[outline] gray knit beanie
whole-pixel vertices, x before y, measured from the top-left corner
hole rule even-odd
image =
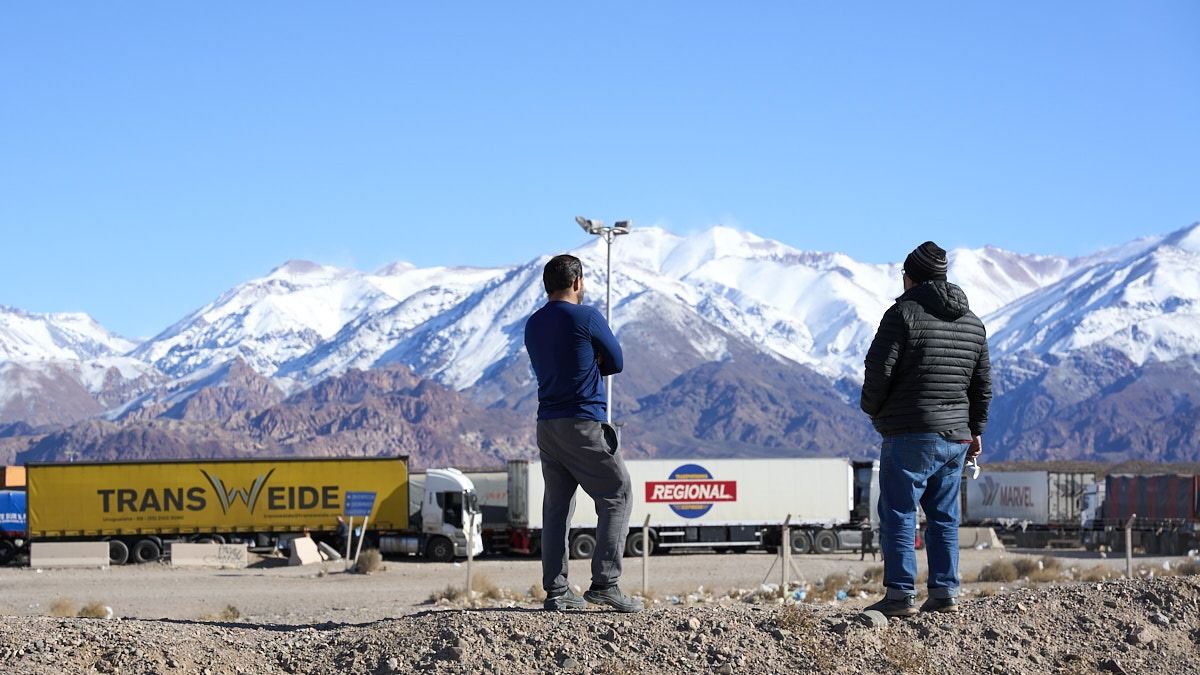
[[[904,263],[904,273],[913,281],[917,283],[933,280],[947,280],[948,265],[946,251],[931,241],[926,241],[911,252],[907,257]]]

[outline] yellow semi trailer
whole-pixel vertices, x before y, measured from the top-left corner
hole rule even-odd
[[[368,522],[367,541],[387,553],[408,553],[445,561],[466,553],[468,538],[464,530],[477,510],[474,488],[469,479],[454,469],[431,470],[438,476],[433,493],[412,514],[408,507],[409,475],[406,458],[270,459],[28,464],[28,535],[31,541],[109,540],[111,563],[155,561],[173,541],[247,543],[256,549],[271,549],[302,531],[337,545],[346,533],[338,518],[346,513],[348,493],[371,493],[375,497]],[[482,547],[477,515],[475,534],[470,538],[477,553]]]

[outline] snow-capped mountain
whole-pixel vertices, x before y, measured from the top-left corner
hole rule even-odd
[[[500,271],[441,267],[422,269],[398,262],[371,274],[303,261],[289,261],[264,277],[241,284],[138,347],[132,354],[176,378],[238,358],[263,375],[275,376],[281,364],[303,356],[337,334],[347,323],[387,310],[415,295],[427,296],[436,290],[453,298],[464,294],[468,289],[496,275]],[[406,305],[414,321],[425,320],[442,306],[412,302]]]
[[[1139,366],[1151,361],[1165,362],[1200,352],[1200,224],[1174,233],[1144,247],[1136,247],[1127,257],[1111,258],[1102,256],[1086,263],[1061,280],[1015,302],[990,317],[993,349],[1001,354],[1025,352],[1060,355],[1086,349],[1104,348],[1117,351]]]
[[[545,299],[540,273],[548,256],[507,268],[416,267],[397,262],[371,274],[296,260],[232,289],[139,346],[112,335],[85,315],[36,315],[0,307],[0,420],[62,425],[89,416],[207,420],[254,410],[352,371],[397,366],[464,393],[476,403],[526,412],[533,403],[531,376],[523,349],[523,322]],[[727,440],[745,444],[751,419],[769,420],[772,431],[750,444],[781,448],[799,442],[798,430],[848,429],[855,417],[853,393],[866,349],[882,314],[901,290],[901,263],[866,263],[840,253],[809,252],[720,225],[688,236],[642,227],[614,244],[613,323],[635,367],[621,378],[615,403],[647,426],[670,415],[673,427],[647,434],[661,440],[675,434],[689,415],[721,418],[696,421],[692,429],[712,450]],[[952,250],[950,277],[966,290],[972,307],[989,328],[998,393],[1022,404],[996,403],[1008,431],[1004,441],[1030,455],[1043,446],[1070,455],[1072,444],[1111,448],[1113,441],[1081,436],[1089,406],[1100,400],[1131,410],[1152,386],[1125,388],[1119,396],[1110,387],[1126,381],[1164,382],[1170,373],[1194,371],[1193,365],[1143,370],[1153,364],[1195,363],[1200,342],[1200,224],[1165,236],[1149,237],[1078,259],[1018,254],[991,247]],[[604,307],[606,245],[595,240],[573,251],[585,265],[588,302]],[[849,407],[849,417],[830,409],[810,419],[785,400],[830,400]],[[735,400],[782,406],[756,417],[736,410]],[[756,373],[763,369],[784,374],[814,396]],[[766,397],[736,397],[737,387],[762,385]],[[1075,421],[1047,436],[1052,413]],[[834,440],[855,443],[867,436],[855,430]],[[669,412],[670,401],[685,401],[690,412]],[[698,399],[680,388],[709,386]],[[1036,443],[1026,421],[1037,421]],[[1109,436],[1122,434],[1118,418]]]
[[[125,354],[135,347],[136,343],[111,333],[87,314],[79,313],[60,313],[38,314],[0,305],[0,361],[86,360],[93,358]]]

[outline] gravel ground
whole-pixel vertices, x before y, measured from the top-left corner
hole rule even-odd
[[[1190,673],[1200,671],[1200,576],[1030,588],[965,602],[959,615],[927,615],[869,627],[860,613],[845,607],[756,605],[731,601],[717,605],[660,607],[632,616],[596,610],[553,614],[528,608],[420,611],[404,617],[360,624],[326,623],[306,626],[226,621],[12,617],[0,619],[0,662],[12,673],[281,673],[495,672],[720,673],[810,671],[841,673],[875,672],[948,673]]]
[[[51,603],[59,599],[81,606],[94,601],[112,607],[117,616],[191,620],[220,613],[232,604],[247,621],[277,624],[305,624],[332,621],[360,623],[387,619],[423,610],[432,592],[465,584],[465,566],[400,560],[387,561],[387,570],[368,576],[342,573],[341,563],[303,567],[278,566],[278,561],[262,560],[257,567],[241,570],[178,569],[165,565],[124,566],[105,570],[34,570],[18,567],[0,568],[0,615],[49,615]],[[693,594],[700,586],[719,595],[733,588],[756,588],[761,582],[780,583],[780,569],[773,556],[763,553],[718,555],[697,553],[650,558],[650,586],[653,595],[663,598]],[[524,594],[541,579],[539,561],[516,558],[477,560],[476,578],[499,588]],[[832,574],[860,576],[879,562],[860,562],[857,555],[795,556],[793,580],[819,581]],[[964,550],[960,561],[964,579],[974,579],[982,566],[1001,558],[1034,557],[1038,555],[982,550]],[[1069,556],[1085,556],[1083,552],[1056,552],[1065,564],[1122,566],[1124,562],[1094,558],[1073,560]],[[624,585],[632,591],[641,588],[641,560],[627,559]],[[571,561],[571,581],[587,586],[590,561]],[[1161,565],[1164,558],[1141,558],[1138,564]]]

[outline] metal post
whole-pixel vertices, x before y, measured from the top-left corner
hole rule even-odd
[[[1125,526],[1125,546],[1126,568],[1126,576],[1129,580],[1133,578],[1132,547],[1132,526],[1137,514],[1132,514]]]
[[[606,321],[609,325],[610,331],[612,328],[611,310],[612,308],[612,287],[611,283],[612,265],[611,251],[614,235],[607,233],[605,239],[607,244],[606,299]],[[613,376],[609,375],[606,378],[606,415],[608,424],[612,424],[612,412],[614,404],[613,397]]]
[[[475,517],[475,513],[472,511],[469,517],[469,528],[467,534],[467,567],[466,571],[467,577],[466,586],[468,602],[473,600],[473,540]]]
[[[790,566],[790,522],[792,515],[788,514],[782,526],[781,537],[782,572],[781,596],[786,599],[788,593]]]
[[[345,569],[349,570],[350,568],[351,549],[354,529],[353,528],[354,517],[350,516],[347,526],[345,562]]]
[[[642,597],[645,598],[648,596],[648,563],[650,540],[648,534],[650,515],[647,514],[643,523],[642,530]]]
[[[358,544],[355,551],[354,563],[356,564],[362,549],[363,543],[367,533],[367,528],[369,520],[369,516],[365,516],[362,527],[362,533],[359,537]]]

